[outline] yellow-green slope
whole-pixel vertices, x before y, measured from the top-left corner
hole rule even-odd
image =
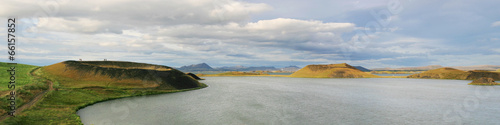
[[[341,63],[342,64],[317,65],[309,65],[301,69],[290,75],[290,77],[297,77],[316,78],[371,78],[378,77],[378,76],[363,72],[345,63]]]
[[[438,69],[430,70],[425,72],[408,76],[408,78],[419,78],[438,79],[450,79],[469,80],[473,80],[478,79],[483,77],[495,79],[493,80],[500,80],[500,73],[496,72],[486,71],[477,70],[471,71],[464,71],[452,68],[440,68]]]
[[[182,72],[172,68],[171,67],[156,65],[142,63],[115,61],[66,61],[41,68],[48,75],[60,82],[62,86],[73,88],[92,87],[108,87],[131,88],[148,88],[171,89],[186,89],[199,87],[201,84],[196,80]]]

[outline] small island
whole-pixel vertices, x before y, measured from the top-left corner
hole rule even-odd
[[[481,78],[473,80],[470,84],[469,82],[469,85],[500,85],[500,83],[496,83],[493,78],[483,77],[481,77]]]

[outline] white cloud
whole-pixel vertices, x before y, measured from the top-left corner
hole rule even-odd
[[[495,52],[500,53],[500,48],[495,48],[497,49],[490,49]]]
[[[428,1],[419,2],[405,5],[405,11],[399,15],[390,15],[390,25],[381,27],[380,31],[367,35],[353,34],[359,31],[375,27],[356,27],[353,21],[362,26],[368,21],[378,21],[371,16],[369,11],[379,12],[387,7],[387,1],[382,0],[374,1],[347,2],[333,1],[295,1],[288,4],[272,1],[268,4],[247,2],[236,0],[189,0],[173,1],[98,0],[78,1],[58,0],[35,2],[27,0],[17,0],[3,3],[0,7],[0,17],[15,16],[29,21],[22,23],[34,32],[20,37],[20,52],[27,54],[20,56],[26,60],[53,59],[76,59],[80,58],[97,59],[106,58],[110,59],[160,63],[161,62],[176,66],[202,62],[216,62],[220,64],[240,64],[259,65],[263,62],[278,62],[327,63],[339,63],[347,61],[360,64],[371,64],[384,65],[382,61],[402,63],[401,64],[414,62],[409,56],[423,56],[455,47],[461,48],[461,45],[442,45],[443,39],[450,41],[446,33],[456,31],[471,31],[469,30],[449,30],[447,26],[440,23],[427,23],[425,18],[412,20],[413,15],[423,15],[433,11],[433,6],[429,6],[429,10],[422,11],[420,6],[427,5]],[[368,38],[371,42],[355,42],[361,38]],[[500,21],[492,23],[492,27],[500,26]],[[446,32],[433,32],[433,28],[439,31],[446,28]],[[488,24],[492,22],[478,22],[478,24]],[[431,15],[426,17],[447,17]],[[31,48],[39,48],[30,53]],[[450,24],[450,27],[461,27]],[[499,41],[492,37],[491,41]],[[459,11],[455,14],[465,14]],[[428,26],[422,24],[437,24]],[[461,39],[455,36],[451,39]],[[491,49],[484,47],[490,53]],[[334,23],[342,21],[348,23]],[[434,38],[434,34],[441,35]],[[258,14],[264,16],[254,17]],[[483,18],[470,18],[479,20]],[[412,60],[406,62],[401,60]]]
[[[340,45],[334,45],[343,42],[341,38],[342,34],[352,32],[356,26],[351,23],[325,23],[320,21],[308,20],[310,21],[303,20],[280,18],[276,19],[268,20],[261,20],[257,22],[252,22],[245,24],[230,23],[226,25],[183,25],[161,28],[156,36],[161,38],[166,36],[181,39],[176,41],[182,44],[195,45],[199,45],[199,43],[216,40],[234,44],[256,46],[270,46],[300,50],[314,51],[314,48],[318,49],[330,47],[332,49]],[[221,40],[223,39],[230,39],[228,40]]]
[[[75,18],[74,17],[88,18],[88,20],[103,20],[124,25],[141,27],[145,26],[158,25],[193,24],[216,24],[232,22],[239,22],[248,20],[250,15],[267,11],[272,9],[269,5],[261,3],[251,3],[233,0],[181,0],[153,1],[137,1],[133,0],[107,1],[99,0],[77,1],[64,1],[34,2],[22,0],[20,1],[11,1],[3,3],[0,15],[5,17],[14,15],[20,17],[33,17],[38,18],[38,16],[45,17]]]
[[[493,25],[490,26],[495,27],[500,26],[500,21],[497,21],[491,24]]]
[[[94,19],[84,18],[74,18],[70,19],[55,17],[49,17],[47,18],[42,18],[36,26],[37,30],[40,31],[49,32],[53,31],[60,32],[66,32],[87,33],[95,33],[110,32],[114,32],[118,33],[122,30],[118,28],[114,29],[110,29],[113,24],[106,21],[92,20]]]

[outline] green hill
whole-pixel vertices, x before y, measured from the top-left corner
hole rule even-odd
[[[80,88],[83,87],[110,87],[133,88],[147,88],[170,89],[182,89],[195,88],[201,86],[199,82],[186,74],[170,67],[164,66],[141,63],[114,61],[66,61],[41,68],[45,72],[52,77],[56,78],[63,86],[68,87]]]
[[[316,78],[371,78],[378,77],[378,76],[367,73],[364,72],[356,68],[345,63],[341,63],[342,64],[317,65],[309,65],[301,69],[290,75],[290,77],[297,77]]]

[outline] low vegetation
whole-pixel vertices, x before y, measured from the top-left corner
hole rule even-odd
[[[430,70],[425,72],[408,76],[408,78],[419,78],[438,79],[449,79],[468,80],[473,80],[478,79],[484,77],[491,78],[495,80],[500,80],[500,73],[496,72],[478,70],[468,71],[464,71],[452,68],[440,68],[438,69]]]
[[[424,73],[414,74],[407,77],[410,78],[419,78],[436,79],[459,79],[463,80],[467,79],[467,72],[460,70],[452,68],[438,68],[440,69],[436,69],[423,72]]]
[[[24,124],[28,125],[37,124],[82,124],[80,118],[75,112],[84,107],[98,102],[125,97],[149,95],[184,91],[202,88],[207,86],[183,73],[169,67],[156,65],[128,62],[84,62],[68,61],[41,68],[33,71],[34,76],[27,76],[34,81],[33,85],[44,83],[42,88],[45,88],[46,93],[42,93],[41,98],[32,105],[16,114],[16,117],[9,117],[1,122],[1,124]],[[26,84],[23,88],[27,86],[33,84]],[[179,85],[181,84],[190,84],[188,85]]]
[[[486,71],[481,70],[465,71],[460,70],[452,68],[440,68],[438,69],[430,70],[425,72],[408,76],[408,78],[417,78],[438,79],[448,79],[469,80],[475,80],[469,85],[498,85],[498,83],[495,83],[494,80],[500,80],[500,73],[498,72]]]
[[[0,62],[0,82],[3,83],[0,87],[0,106],[1,106],[0,110],[0,114],[5,115],[10,111],[10,107],[7,106],[11,103],[10,102],[9,98],[11,98],[10,93],[15,88],[15,106],[18,107],[25,104],[36,95],[47,89],[47,85],[37,79],[32,78],[30,72],[38,67],[36,66],[20,64],[15,65],[16,69],[15,78],[16,76],[15,83],[15,87],[9,88],[10,76],[10,72],[6,71],[11,69],[9,67],[14,66],[6,63]]]

